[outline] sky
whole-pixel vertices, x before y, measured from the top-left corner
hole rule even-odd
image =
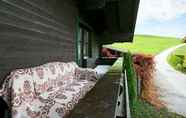
[[[186,35],[186,0],[140,0],[140,2],[137,19],[136,25],[135,34],[143,34],[154,35],[163,36],[176,37],[181,38]]]

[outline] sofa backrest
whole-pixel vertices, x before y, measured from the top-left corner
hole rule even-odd
[[[3,86],[0,90],[0,94],[7,103],[10,108],[12,102],[14,105],[19,104],[19,100],[27,97],[29,101],[26,102],[28,102],[33,100],[36,96],[49,91],[56,89],[60,87],[64,87],[68,86],[68,84],[72,83],[75,78],[75,71],[78,66],[75,62],[64,63],[62,62],[52,62],[43,65],[31,68],[22,69],[18,69],[11,72],[11,73],[5,80]]]
[[[51,62],[53,63],[48,63],[31,69],[34,71],[32,72],[36,74],[35,75],[33,78],[33,80],[35,88],[35,92],[39,94],[44,92],[49,91],[53,89],[60,88],[58,87],[64,86],[64,87],[73,82],[73,80],[75,76],[75,68],[77,68],[78,67],[76,63],[72,62],[67,63],[59,62]]]
[[[14,77],[16,77],[17,78],[15,82],[13,82],[18,84],[15,84],[16,90],[20,90],[24,90],[25,82],[28,83],[31,88],[36,94],[40,94],[44,92],[51,91],[62,86],[64,86],[64,87],[73,82],[73,80],[75,76],[75,68],[77,68],[78,67],[76,63],[74,62],[65,63],[61,62],[53,62],[45,64],[39,66],[25,69],[18,69],[14,71]],[[21,89],[20,88],[21,86]]]

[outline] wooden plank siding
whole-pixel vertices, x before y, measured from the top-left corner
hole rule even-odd
[[[75,52],[76,54],[75,48],[76,42],[75,38],[76,28],[75,20],[78,15],[78,11],[76,5],[76,3],[72,0],[0,0],[0,84],[4,77],[12,70],[19,68],[23,68],[42,64],[47,62],[54,61],[65,61],[63,62],[71,61],[75,61]]]

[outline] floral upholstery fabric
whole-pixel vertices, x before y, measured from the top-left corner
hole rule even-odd
[[[62,118],[68,114],[74,107],[80,99],[84,97],[87,92],[94,86],[97,80],[97,76],[95,72],[91,69],[83,69],[78,67],[75,62],[67,63],[57,62],[48,63],[43,65],[32,68],[24,69],[18,69],[12,72],[5,80],[2,88],[0,91],[0,96],[6,101],[8,105],[11,109],[12,117],[15,118]]]
[[[97,81],[98,78],[97,75],[94,70],[85,68],[76,68],[75,72],[76,78],[76,79],[80,80],[85,79],[91,81]]]

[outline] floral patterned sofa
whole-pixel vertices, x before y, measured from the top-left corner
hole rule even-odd
[[[97,81],[97,76],[95,71],[91,69],[85,69],[78,67],[76,63],[72,62],[68,63],[57,62],[48,63],[43,65],[31,68],[23,69],[18,69],[14,71],[6,78],[4,82],[3,87],[0,91],[0,95],[6,102],[11,110],[11,114],[13,118],[62,118],[68,115],[68,114],[78,102],[82,98],[83,98],[88,91],[93,88]]]

